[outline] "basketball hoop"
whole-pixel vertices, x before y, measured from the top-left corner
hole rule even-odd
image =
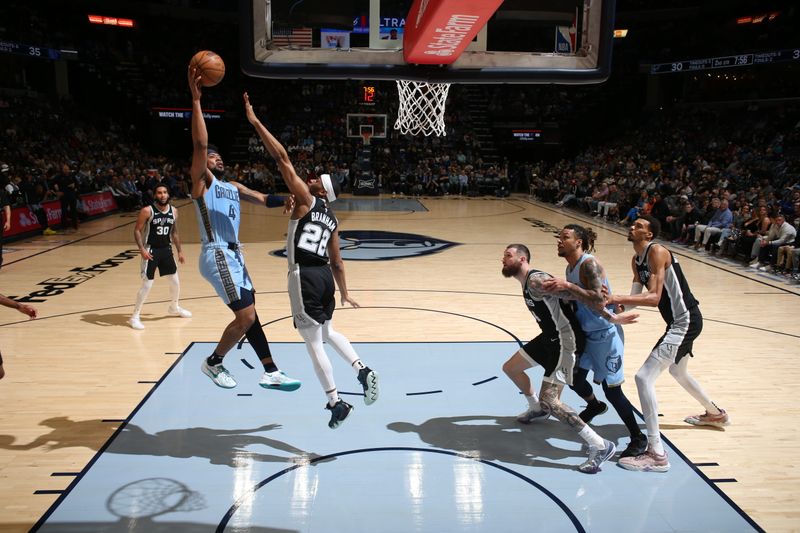
[[[421,133],[427,136],[434,134],[438,136],[446,136],[444,119],[445,105],[450,85],[449,83],[432,83],[403,80],[397,80],[399,99],[398,117],[393,127],[404,134],[416,135]]]
[[[365,146],[369,146],[371,142],[371,138],[374,134],[370,131],[366,131],[366,130],[360,133],[361,136],[363,141],[363,145]]]

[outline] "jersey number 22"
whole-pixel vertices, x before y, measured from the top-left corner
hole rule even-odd
[[[302,249],[315,254],[321,257],[326,257],[327,253],[327,245],[331,235],[330,231],[314,224],[304,224],[303,231],[298,243],[298,247]]]

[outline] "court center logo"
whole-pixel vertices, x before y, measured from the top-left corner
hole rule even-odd
[[[440,252],[460,243],[452,242],[427,236],[415,234],[385,231],[361,230],[351,230],[339,232],[341,256],[344,260],[367,261],[375,261],[399,259],[421,256]],[[286,258],[286,249],[271,251],[272,255]]]

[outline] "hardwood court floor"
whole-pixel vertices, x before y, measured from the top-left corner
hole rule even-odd
[[[118,215],[84,224],[77,233],[35,238],[8,244],[0,280],[0,293],[34,298],[41,317],[33,322],[12,310],[0,308],[1,345],[7,376],[0,384],[4,407],[0,420],[0,531],[26,531],[50,506],[71,480],[80,471],[191,342],[215,342],[231,315],[197,272],[198,235],[191,203],[178,202],[187,265],[180,267],[183,306],[195,313],[191,319],[167,317],[167,284],[157,279],[142,316],[146,330],[134,331],[126,325],[139,284],[139,262],[132,236],[134,217]],[[681,249],[676,251],[706,319],[690,368],[712,398],[731,413],[733,423],[725,431],[691,427],[681,420],[699,410],[695,402],[665,373],[658,382],[662,432],[712,479],[749,515],[768,532],[794,530],[800,522],[800,474],[794,464],[800,439],[794,395],[800,376],[796,361],[800,324],[800,289]],[[421,199],[426,211],[338,212],[342,230],[380,230],[409,233],[460,243],[439,253],[389,261],[347,261],[348,286],[363,308],[336,314],[337,327],[355,342],[508,341],[507,331],[525,340],[539,332],[521,300],[518,284],[500,275],[500,258],[507,243],[520,242],[530,246],[535,267],[563,276],[565,261],[557,257],[552,230],[576,220],[576,215],[518,197],[509,199]],[[267,253],[282,248],[287,220],[280,212],[247,205],[241,234],[251,275],[258,290],[257,306],[260,319],[272,340],[290,342],[300,341],[288,320],[288,298],[285,292],[285,260]],[[627,394],[638,408],[633,375],[664,328],[656,310],[643,310],[640,323],[626,328]],[[606,267],[614,290],[629,289],[631,248],[621,228],[600,227],[597,255]],[[306,394],[318,394],[316,382],[307,384]],[[509,414],[521,410],[521,404],[508,406]],[[578,215],[577,221],[597,225]]]

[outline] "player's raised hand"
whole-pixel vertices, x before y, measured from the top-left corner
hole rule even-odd
[[[190,65],[188,68],[188,83],[193,100],[200,100],[202,95],[202,79],[198,72],[197,68]]]
[[[245,111],[248,120],[251,124],[255,124],[258,120],[253,109],[253,107],[250,102],[248,93],[244,91],[243,96]]]
[[[296,204],[296,198],[294,194],[290,194],[285,198],[283,214],[287,214],[291,213],[294,209]]]

